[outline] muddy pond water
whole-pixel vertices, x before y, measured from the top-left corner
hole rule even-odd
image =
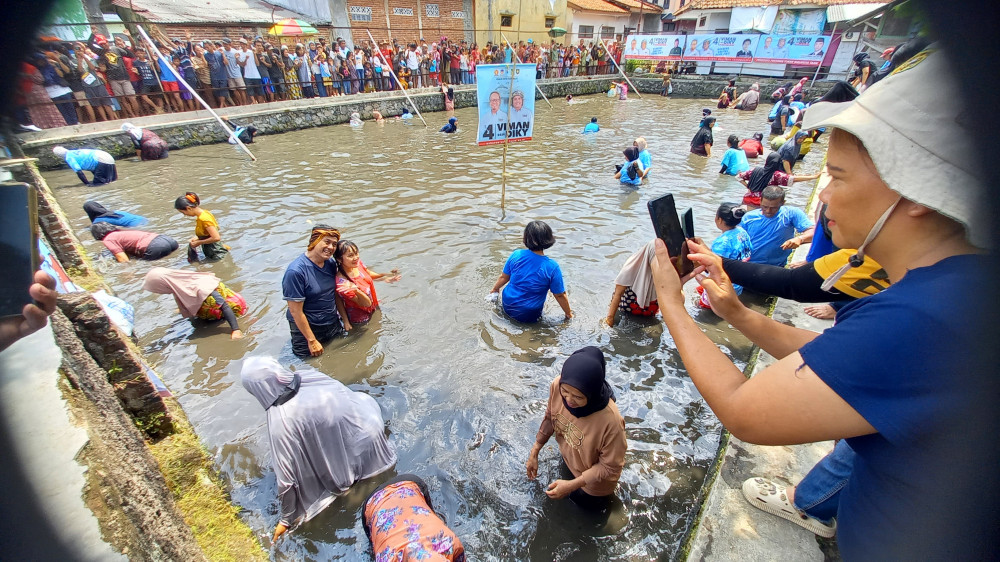
[[[82,204],[89,199],[152,219],[146,229],[186,240],[193,234],[194,221],[172,210],[173,199],[195,190],[218,219],[232,255],[218,263],[188,265],[183,250],[155,263],[101,261],[99,266],[117,293],[135,306],[137,336],[146,356],[182,404],[255,533],[267,535],[277,521],[276,489],[262,408],[238,383],[243,359],[268,354],[287,364],[302,365],[292,354],[280,284],[286,265],[304,250],[312,224],[331,223],[359,245],[363,261],[376,272],[399,267],[403,276],[397,284],[376,284],[382,307],[372,321],[306,363],[379,401],[399,460],[396,471],[420,474],[429,484],[435,504],[464,543],[471,560],[640,560],[673,558],[698,507],[696,497],[717,450],[721,426],[687,376],[669,334],[658,320],[623,320],[613,330],[601,325],[618,271],[625,259],[653,236],[645,202],[672,191],[680,208],[694,207],[697,233],[708,241],[718,235],[713,216],[721,201],[740,201],[745,188],[717,171],[727,135],[767,131],[766,107],[752,113],[718,110],[715,156],[708,160],[687,153],[707,100],[671,100],[655,96],[621,102],[594,96],[537,105],[534,141],[509,146],[506,209],[500,210],[501,147],[475,146],[475,109],[458,110],[460,133],[449,136],[436,131],[448,118],[442,113],[425,115],[431,128],[397,123],[334,126],[261,137],[252,147],[260,161],[251,163],[227,143],[180,150],[161,162],[119,161],[119,181],[99,188],[82,186],[66,169],[45,174],[84,245],[95,257],[103,247],[90,236]],[[554,440],[541,452],[538,481],[526,479],[524,464],[543,414],[549,385],[568,355],[583,345],[598,345],[608,358],[608,375],[626,423],[629,448],[617,496],[622,502],[609,522],[592,520],[568,502],[549,501],[543,487],[559,476],[559,454]],[[548,253],[562,268],[575,318],[567,322],[551,297],[541,323],[526,326],[510,320],[484,299],[510,253],[520,247],[523,226],[534,218],[547,221],[558,239]],[[142,292],[142,278],[152,265],[211,271],[246,298],[251,311],[239,321],[247,337],[231,342],[227,328],[182,320],[171,297]],[[361,501],[382,477],[362,484],[271,549],[274,560],[370,560],[370,548],[358,517]],[[637,190],[620,186],[612,172],[636,136],[644,136],[654,157],[650,181]],[[697,311],[691,285],[688,307],[711,337],[742,367],[749,359],[751,344],[710,312]],[[804,205],[812,183],[792,187],[789,203]],[[579,134],[593,115],[603,129],[596,135]],[[820,158],[814,153],[802,164],[802,173],[815,171]]]

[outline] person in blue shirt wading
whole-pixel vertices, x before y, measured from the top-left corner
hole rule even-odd
[[[57,156],[64,158],[69,167],[74,170],[84,185],[91,185],[96,186],[106,184],[117,180],[117,171],[114,158],[105,151],[93,149],[81,149],[69,150],[61,146],[53,147],[53,153]],[[89,181],[83,171],[90,171],[93,175],[93,180]]]
[[[500,297],[500,291],[503,287],[502,305],[505,312],[514,319],[523,322],[535,322],[540,319],[547,294],[551,292],[564,312],[566,320],[573,317],[563,281],[561,270],[554,260],[544,255],[544,251],[554,245],[555,240],[551,228],[544,221],[532,221],[524,229],[523,242],[527,249],[516,250],[508,259],[499,278],[487,298],[494,301]]]
[[[600,129],[597,123],[597,117],[592,117],[590,122],[585,126],[583,130],[583,134],[594,133],[598,132]]]
[[[812,240],[814,224],[803,211],[797,208],[784,206],[785,198],[784,190],[776,186],[768,186],[762,193],[761,208],[748,213],[742,218],[741,225],[751,237],[753,252],[749,261],[755,263],[784,266],[791,252],[802,244]]]

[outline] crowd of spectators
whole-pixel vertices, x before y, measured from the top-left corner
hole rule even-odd
[[[185,38],[149,45],[136,40],[127,32],[109,39],[95,30],[86,42],[46,43],[21,66],[18,120],[23,126],[46,128],[198,109],[195,99],[178,80],[180,76],[214,108],[308,98],[350,95],[365,92],[475,83],[475,69],[478,64],[521,62],[535,64],[537,79],[616,73],[615,63],[621,59],[621,45],[579,41],[578,45],[528,40],[510,44],[488,42],[485,46],[445,37],[429,44],[423,39],[405,44],[392,40],[376,44],[366,38],[352,48],[339,36],[334,42],[323,38],[291,44],[248,35],[218,40],[197,40],[187,33]]]

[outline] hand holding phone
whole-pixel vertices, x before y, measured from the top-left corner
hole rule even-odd
[[[682,225],[677,213],[672,193],[650,201],[647,204],[656,236],[664,241],[675,269],[681,278],[693,272],[695,265],[687,258],[688,250],[685,240],[693,235],[693,211],[690,209],[685,212],[685,226]]]

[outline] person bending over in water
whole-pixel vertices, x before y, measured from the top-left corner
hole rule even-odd
[[[626,450],[625,423],[616,405],[614,392],[606,380],[604,355],[597,347],[589,346],[576,351],[565,361],[560,375],[551,382],[547,408],[526,464],[527,477],[532,480],[538,477],[538,455],[551,436],[555,435],[564,464],[573,476],[572,480],[558,479],[547,485],[546,494],[552,499],[569,498],[584,509],[599,511],[609,507],[609,501],[614,495],[623,467]]]
[[[111,211],[96,201],[86,201],[83,206],[85,212],[92,223],[106,222],[121,227],[129,227],[140,226],[148,223],[148,219],[144,217],[122,211]]]
[[[376,559],[380,561],[419,559],[437,562],[462,562],[466,560],[464,548],[459,538],[446,524],[442,516],[435,511],[426,483],[416,475],[404,474],[395,477],[376,489],[366,500],[362,509],[362,521],[366,534],[371,542]]]
[[[573,317],[559,265],[551,258],[544,255],[544,251],[554,245],[555,239],[550,227],[544,221],[532,221],[524,229],[523,242],[527,249],[516,250],[508,259],[488,298],[494,300],[501,296],[499,290],[503,289],[501,301],[504,311],[515,320],[522,322],[535,322],[540,319],[547,294],[551,292],[564,312],[566,320]]]
[[[180,312],[183,317],[214,321],[225,319],[231,330],[231,339],[235,340],[244,337],[236,318],[244,315],[247,310],[247,303],[241,295],[231,290],[212,273],[179,270],[157,267],[152,269],[146,274],[143,285],[144,290],[159,294],[169,294],[173,296]]]
[[[196,261],[197,257],[196,248],[201,247],[207,259],[216,260],[224,258],[228,253],[230,248],[221,242],[221,236],[218,223],[212,213],[200,207],[200,198],[194,192],[188,192],[183,196],[178,198],[175,202],[175,209],[185,216],[196,217],[195,236],[189,240],[189,260]]]
[[[604,322],[609,326],[615,325],[616,312],[620,310],[635,316],[654,316],[659,310],[652,278],[651,263],[655,255],[653,242],[652,241],[628,258],[615,280],[615,290]]]
[[[104,245],[114,256],[118,262],[130,262],[130,257],[150,261],[160,259],[168,255],[178,248],[178,242],[171,237],[154,233],[136,230],[121,230],[118,226],[105,222],[98,222],[91,225],[91,233],[96,240],[101,241]]]

